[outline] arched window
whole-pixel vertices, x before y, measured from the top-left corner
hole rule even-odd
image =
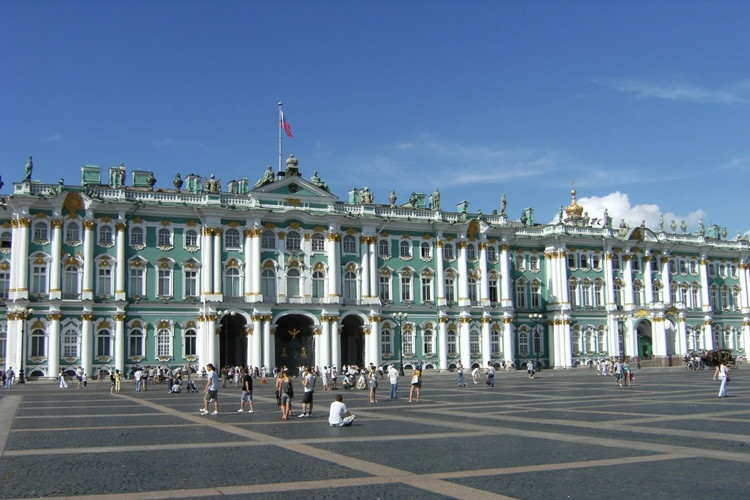
[[[578,301],[578,280],[572,277],[569,282],[569,295],[568,300],[572,308],[577,307]]]
[[[229,297],[237,297],[241,296],[242,292],[241,285],[241,274],[239,269],[235,267],[231,267],[226,270],[224,280],[224,294]]]
[[[492,245],[488,245],[486,250],[487,260],[491,262],[493,262],[497,261],[497,252],[496,247]]]
[[[276,296],[276,276],[275,271],[271,268],[267,268],[262,271],[261,276],[261,291],[264,299],[275,300]]]
[[[261,235],[261,245],[262,249],[272,250],[276,248],[276,237],[274,232],[270,230],[264,230]]]
[[[519,346],[519,355],[524,356],[528,356],[529,352],[529,339],[527,331],[521,331],[518,338]]]
[[[320,270],[315,270],[312,275],[312,298],[325,298],[325,275],[324,271]]]
[[[184,357],[193,356],[197,356],[197,330],[190,328],[185,331],[184,338]]]
[[[292,252],[301,250],[301,238],[299,233],[295,231],[291,231],[287,233],[285,241],[286,250]]]
[[[388,327],[381,329],[381,354],[383,358],[390,358],[393,352],[392,343],[393,334],[392,330]]]
[[[533,334],[533,345],[534,353],[538,354],[542,353],[542,343],[541,341],[542,337],[540,332],[536,330]]]
[[[401,240],[399,247],[400,249],[399,255],[402,258],[408,259],[412,257],[412,249],[410,240]]]
[[[524,279],[519,279],[516,284],[516,307],[519,309],[527,309],[527,283]]]
[[[293,267],[287,270],[287,297],[301,297],[301,285],[300,287],[301,276],[300,269],[296,267]]]
[[[99,245],[106,246],[110,246],[114,244],[114,238],[113,229],[111,225],[105,225],[99,225]]]
[[[402,331],[404,355],[407,356],[414,356],[414,333],[415,333],[413,329],[404,324]]]
[[[582,334],[580,330],[581,329],[577,329],[572,332],[572,347],[573,353],[578,354],[582,353]]]
[[[356,300],[358,296],[357,291],[357,274],[353,270],[349,270],[344,274],[343,281],[343,298],[346,300]]]
[[[189,248],[198,248],[198,232],[193,229],[187,229],[184,234],[185,242],[185,246]]]
[[[449,355],[456,355],[458,351],[457,350],[457,337],[455,328],[451,328],[448,332],[446,340],[447,348]]]
[[[467,259],[470,261],[475,261],[477,260],[477,256],[476,247],[473,243],[468,243],[466,246],[466,251]]]
[[[46,335],[43,329],[36,328],[32,331],[31,336],[31,346],[30,353],[32,357],[46,357]]]
[[[172,247],[172,230],[166,227],[161,227],[163,228],[159,228],[157,235],[157,247]]]
[[[472,356],[478,356],[480,352],[480,336],[479,332],[476,328],[472,328],[470,332],[470,350]]]
[[[77,244],[81,242],[80,233],[80,227],[78,223],[74,221],[72,221],[67,224],[65,232],[65,242],[69,244]]]
[[[540,281],[535,280],[530,283],[531,309],[541,309],[542,305],[542,296],[541,292],[542,286]]]
[[[65,358],[78,358],[78,348],[79,344],[78,331],[72,327],[64,330],[62,337],[62,356]]]
[[[42,242],[46,242],[49,238],[48,233],[48,225],[46,221],[36,221],[33,226],[33,237],[34,241]]]
[[[421,258],[424,259],[430,259],[432,256],[432,247],[429,242],[422,242],[420,245],[420,250]]]
[[[474,305],[478,303],[478,281],[475,277],[471,276],[468,280],[469,298],[471,304]]]
[[[434,353],[434,333],[432,329],[429,328],[424,330],[423,335],[423,352],[425,356],[432,356]]]
[[[343,239],[343,253],[348,254],[356,254],[356,238],[352,235],[345,235]]]
[[[172,337],[171,332],[167,329],[163,328],[158,331],[157,336],[157,357],[171,357],[172,351]]]
[[[323,235],[319,233],[314,233],[311,238],[311,244],[313,252],[321,252],[325,251],[325,239]]]
[[[100,357],[112,357],[112,340],[111,331],[107,329],[102,329],[97,332],[96,345],[96,355]]]
[[[240,233],[238,229],[234,228],[229,228],[224,232],[225,244],[225,248],[230,249],[240,249],[241,247]]]
[[[31,268],[31,280],[30,293],[34,295],[46,295],[48,290],[48,262],[44,256],[38,254],[32,261]],[[10,273],[10,267],[6,272]]]
[[[380,257],[383,258],[389,258],[390,256],[390,245],[388,240],[382,239],[378,242],[378,252]]]
[[[144,229],[141,227],[132,227],[130,230],[130,245],[134,247],[142,247],[145,243]]]
[[[455,258],[454,255],[454,248],[452,243],[445,243],[443,247],[443,258],[446,260],[452,260]]]
[[[70,263],[64,267],[63,276],[63,299],[76,299],[80,298],[80,285],[79,274],[80,268],[75,264]]]
[[[140,328],[136,328],[131,330],[129,336],[129,352],[128,354],[130,358],[143,358],[145,355],[145,337],[143,332]]]

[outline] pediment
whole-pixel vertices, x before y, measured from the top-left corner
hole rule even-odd
[[[647,228],[643,227],[636,227],[631,230],[624,235],[622,239],[627,240],[631,240],[651,242],[657,242],[659,241],[657,236],[654,232]]]
[[[319,187],[299,176],[289,176],[274,181],[251,191],[255,195],[262,198],[261,194],[272,195],[276,195],[280,197],[315,198],[319,198],[328,201],[335,201],[339,198],[333,194]]]

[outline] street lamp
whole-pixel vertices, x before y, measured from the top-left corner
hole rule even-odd
[[[625,338],[624,340],[625,330],[625,324],[628,319],[628,315],[622,314],[614,316],[618,324],[618,345],[620,353],[619,355],[623,360],[625,356],[624,350]]]
[[[33,312],[33,308],[24,308],[17,312],[17,317],[23,320],[22,327],[21,352],[21,361],[19,373],[19,383],[24,385],[25,381],[25,374],[24,365],[25,355],[26,333],[26,322],[30,317]]]
[[[400,342],[400,375],[404,377],[404,366],[403,355],[404,347],[403,326],[403,322],[408,319],[408,313],[398,312],[393,315],[395,319],[399,324]]]

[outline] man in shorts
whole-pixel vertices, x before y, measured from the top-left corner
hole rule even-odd
[[[209,363],[206,367],[207,371],[207,383],[204,392],[204,408],[200,410],[202,415],[209,415],[209,403],[214,402],[214,410],[210,415],[218,415],[219,411],[218,392],[219,383],[218,380],[218,375],[213,364]]]
[[[239,413],[245,412],[245,403],[249,401],[249,408],[248,413],[254,413],[253,392],[253,383],[252,376],[249,371],[249,370],[246,366],[242,372],[243,376],[242,383],[242,390]]]
[[[302,402],[302,414],[298,416],[301,418],[307,418],[312,417],[313,403],[313,394],[316,381],[317,378],[312,368],[309,365],[304,372],[302,384],[303,384],[304,390]]]

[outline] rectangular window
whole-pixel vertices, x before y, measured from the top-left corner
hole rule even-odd
[[[157,290],[157,296],[161,297],[170,296],[172,295],[171,279],[172,275],[171,269],[159,269],[158,273]]]
[[[32,272],[31,293],[35,295],[42,295],[47,294],[47,266],[38,265],[34,265],[32,268]]]
[[[401,276],[401,301],[404,302],[412,301],[412,288],[411,290],[412,281],[410,276]]]
[[[392,353],[391,335],[391,331],[388,329],[383,329],[381,332],[381,355],[386,358],[391,357]]]
[[[445,277],[445,297],[447,302],[451,303],[455,301],[454,279],[451,277]]]
[[[541,309],[541,285],[535,282],[531,284],[531,307],[534,309]]]
[[[198,290],[198,270],[186,270],[184,276],[184,291],[185,297],[196,297],[199,295]]]
[[[108,296],[112,295],[112,269],[108,267],[106,268],[99,268],[97,271],[97,294],[100,296]]]
[[[146,294],[144,292],[145,288],[145,270],[142,268],[131,267],[129,271],[129,292],[131,296],[142,296]]]
[[[421,276],[421,286],[422,302],[429,302],[433,300],[432,293],[432,276]]]
[[[384,301],[390,301],[390,276],[379,276],[379,298]]]

